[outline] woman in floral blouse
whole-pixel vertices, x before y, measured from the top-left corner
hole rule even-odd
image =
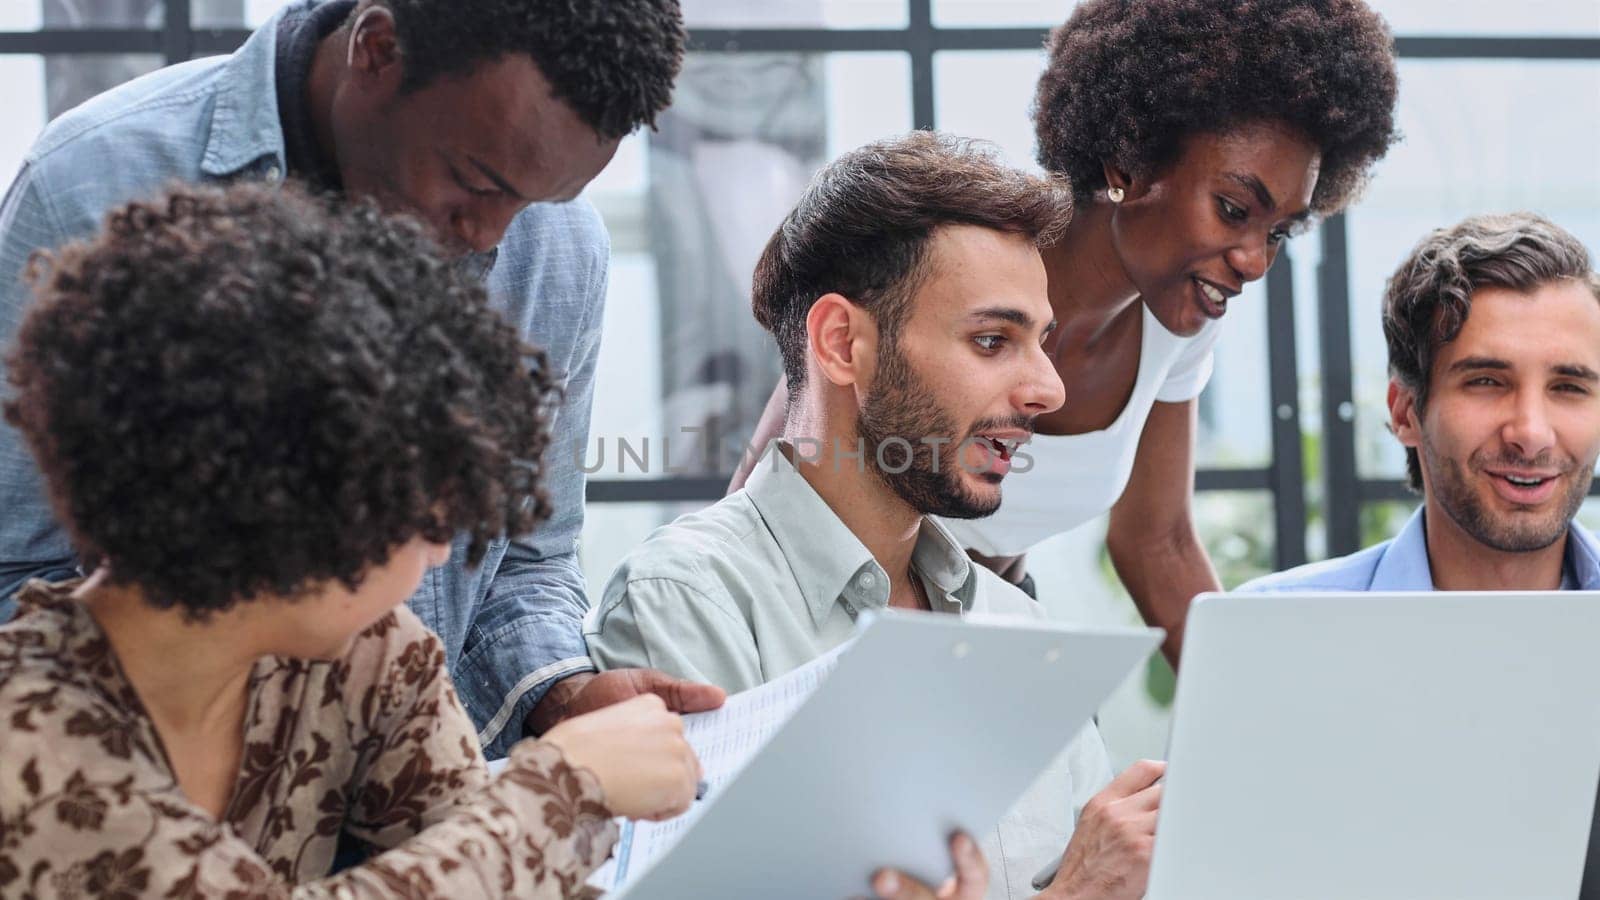
[[[99,238],[67,247],[35,268],[37,296],[6,364],[13,391],[4,413],[32,447],[58,512],[92,571],[86,579],[25,587],[18,617],[0,628],[0,897],[574,897],[614,844],[613,815],[661,819],[688,807],[700,769],[675,717],[648,696],[569,721],[514,748],[503,775],[489,777],[471,724],[449,683],[441,644],[402,604],[452,547],[476,560],[490,538],[527,531],[549,511],[538,485],[553,389],[539,358],[488,307],[480,289],[435,256],[420,228],[362,205],[333,207],[295,192],[244,186],[185,189],[113,212]],[[370,851],[364,864],[330,875],[341,837]]]

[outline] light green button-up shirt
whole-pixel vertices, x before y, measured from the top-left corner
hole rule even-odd
[[[625,558],[609,582],[585,629],[591,655],[599,668],[650,667],[681,677],[716,684],[732,692],[753,688],[797,667],[851,639],[859,612],[888,606],[890,579],[868,550],[784,457],[775,451],[758,465],[744,490],[661,528]],[[1033,876],[1062,853],[1082,804],[1109,781],[1112,773],[1100,738],[1092,723],[1068,746],[982,844],[994,871],[989,898],[1029,898]],[[911,562],[935,611],[1044,617],[1039,605],[1013,585],[971,561],[951,535],[934,519],[924,519]],[[953,711],[951,727],[960,727],[960,711]]]

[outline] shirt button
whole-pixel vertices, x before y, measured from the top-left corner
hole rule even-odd
[[[271,165],[266,171],[266,178],[268,182],[275,183],[279,182],[282,177],[282,171],[278,165]]]
[[[875,585],[876,581],[875,575],[870,572],[865,572],[858,576],[857,581],[858,586],[863,589],[870,589]]]

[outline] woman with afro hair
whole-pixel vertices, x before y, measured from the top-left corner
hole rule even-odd
[[[1319,218],[1341,211],[1358,195],[1372,166],[1393,143],[1397,80],[1391,34],[1382,19],[1360,0],[1085,0],[1052,35],[1034,106],[1038,157],[1045,170],[1070,181],[1077,207],[1062,240],[1042,250],[1058,329],[1046,342],[1067,391],[1064,406],[1037,419],[1028,468],[1018,466],[1007,480],[1000,511],[985,519],[945,521],[974,557],[1033,594],[1023,555],[1033,546],[1111,511],[1107,542],[1113,564],[1147,622],[1167,629],[1166,656],[1176,664],[1190,599],[1221,587],[1192,520],[1196,399],[1209,378],[1219,321],[1245,285],[1263,278],[1285,240]],[[781,429],[786,395],[781,384],[758,429],[756,447]]]
[[[688,808],[700,771],[678,719],[655,697],[641,697],[575,718],[513,746],[503,772],[489,776],[474,728],[450,683],[440,642],[403,603],[463,532],[472,562],[495,536],[526,531],[551,512],[540,482],[556,390],[544,364],[457,265],[442,260],[418,223],[383,217],[372,204],[329,205],[294,190],[239,184],[227,189],[188,188],[112,211],[100,236],[36,261],[36,298],[9,353],[7,419],[22,431],[90,574],[85,578],[24,586],[18,615],[0,630],[0,897],[575,897],[616,840],[613,816],[661,818]],[[365,852],[366,862],[333,874],[339,843]]]

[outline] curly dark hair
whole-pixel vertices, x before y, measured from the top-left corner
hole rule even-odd
[[[158,608],[181,607],[196,619],[259,595],[297,596],[331,578],[355,589],[368,569],[416,534],[443,543],[461,530],[471,534],[469,561],[478,562],[490,538],[530,530],[551,511],[540,484],[552,406],[560,399],[542,358],[488,304],[483,290],[438,253],[420,223],[385,216],[369,203],[336,204],[292,190],[240,184],[227,188],[185,187],[111,211],[99,236],[35,258],[30,272],[37,294],[6,362],[15,394],[5,405],[5,418],[22,431],[45,477],[54,508],[86,561],[105,565],[113,583],[139,587]]]
[[[1188,134],[1221,131],[1252,121],[1278,121],[1301,132],[1322,151],[1321,173],[1310,204],[1314,215],[1332,214],[1352,202],[1364,186],[1368,171],[1398,137],[1393,118],[1398,85],[1391,33],[1383,19],[1359,0],[1085,0],[1050,37],[1048,67],[1039,82],[1033,111],[1040,165],[1071,180],[1081,201],[1105,186],[1104,165],[1109,163],[1146,178],[1174,159]]]
[[[1441,347],[1457,338],[1470,313],[1472,293],[1481,287],[1499,287],[1526,293],[1555,281],[1579,280],[1600,300],[1600,276],[1594,271],[1588,249],[1571,233],[1536,213],[1473,216],[1449,228],[1436,229],[1419,242],[1387,282],[1382,316],[1391,376],[1412,392],[1419,413],[1427,403],[1433,363]],[[1423,487],[1417,450],[1406,448],[1408,485],[1420,493]]]
[[[474,66],[513,53],[529,54],[553,88],[555,95],[572,107],[582,120],[605,138],[621,139],[642,125],[654,126],[656,117],[670,102],[673,85],[681,65],[686,39],[679,0],[470,0],[371,0],[391,10],[405,61],[403,90],[422,89],[442,76],[467,74]]]
[[[926,256],[934,230],[944,225],[974,225],[1022,235],[1043,246],[1058,238],[1072,216],[1072,197],[1062,181],[1036,177],[1001,164],[994,145],[935,132],[919,131],[849,151],[819,171],[797,204],[774,232],[755,266],[751,306],[758,322],[773,334],[782,355],[788,388],[796,396],[803,387],[807,346],[806,318],[817,297],[835,291],[872,313],[885,344],[893,346],[909,300],[926,272]]]

